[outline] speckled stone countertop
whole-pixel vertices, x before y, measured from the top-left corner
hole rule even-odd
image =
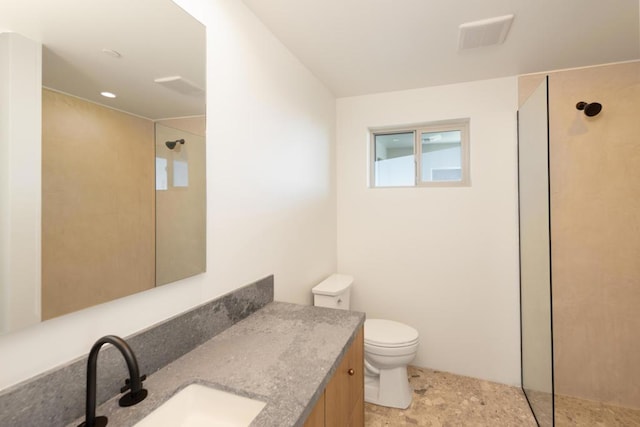
[[[364,313],[284,303],[273,302],[151,375],[143,384],[150,394],[143,402],[128,408],[120,408],[117,403],[118,395],[97,408],[96,415],[107,415],[111,427],[128,427],[133,425],[187,385],[197,383],[266,402],[266,406],[254,420],[250,426],[272,426],[276,427],[301,426],[317,401],[363,322],[365,317]],[[84,417],[67,426],[76,426],[83,421]]]

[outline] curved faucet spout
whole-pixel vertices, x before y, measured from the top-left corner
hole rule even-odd
[[[147,376],[140,376],[137,360],[133,352],[124,339],[114,335],[108,335],[97,340],[90,350],[88,361],[87,376],[86,403],[86,420],[78,427],[105,427],[108,421],[106,416],[96,417],[95,414],[96,402],[97,362],[98,354],[102,346],[107,343],[111,344],[121,352],[127,364],[129,372],[129,379],[121,390],[123,392],[130,388],[130,392],[121,398],[119,402],[120,406],[131,406],[143,400],[147,395],[147,391],[142,386],[142,382]]]

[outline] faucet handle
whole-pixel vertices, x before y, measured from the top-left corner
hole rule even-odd
[[[145,389],[142,389],[136,393],[130,392],[121,397],[118,402],[120,407],[127,407],[132,406],[140,402],[146,398],[149,392]]]
[[[137,391],[131,391],[123,396],[119,400],[119,406],[123,407],[127,407],[132,406],[140,402],[146,398],[148,393],[146,389],[142,388]],[[126,378],[125,385],[121,389],[121,393],[131,389],[131,380]],[[140,384],[142,387],[142,382],[146,379],[146,375],[142,375],[139,379],[140,379]]]
[[[124,393],[125,391],[130,390],[131,386],[131,381],[128,377],[126,380],[125,378],[125,385],[120,389],[120,393]],[[147,376],[148,375],[144,374],[140,377],[140,381],[141,383],[147,379]]]

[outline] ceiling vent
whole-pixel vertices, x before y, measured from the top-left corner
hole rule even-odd
[[[506,38],[512,22],[514,18],[513,14],[461,24],[459,27],[459,50],[471,49],[481,47],[493,45],[502,44]]]
[[[158,78],[153,81],[168,88],[183,94],[188,95],[204,95],[205,91],[201,88],[192,82],[180,76],[172,76],[168,77]]]

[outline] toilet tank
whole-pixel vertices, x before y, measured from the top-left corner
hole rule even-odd
[[[314,287],[312,291],[314,295],[314,306],[325,307],[348,310],[350,307],[350,298],[351,286],[354,279],[352,276],[341,274],[333,274]]]

